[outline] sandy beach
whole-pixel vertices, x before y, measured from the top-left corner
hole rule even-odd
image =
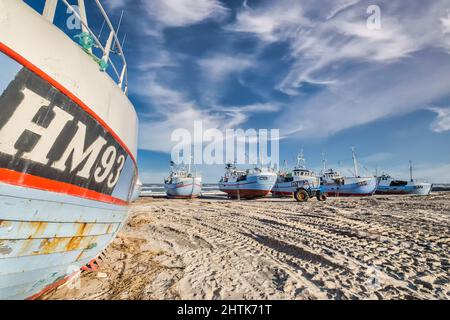
[[[325,203],[312,200],[307,203],[298,203],[290,199],[275,199],[269,198],[250,201],[235,201],[217,198],[186,200],[170,200],[163,198],[141,198],[133,206],[127,223],[106,252],[106,258],[97,272],[82,272],[79,289],[64,286],[46,295],[43,299],[450,299],[449,251],[450,239],[450,193],[438,193],[425,197],[408,196],[328,199]]]

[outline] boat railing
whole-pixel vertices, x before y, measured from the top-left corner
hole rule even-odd
[[[122,45],[119,40],[117,33],[112,24],[107,14],[99,0],[92,1],[98,8],[104,20],[104,23],[110,32],[105,45],[103,45],[99,39],[89,26],[88,23],[84,0],[77,0],[78,6],[78,10],[66,0],[46,0],[43,15],[46,19],[53,23],[55,13],[58,2],[62,2],[74,16],[78,19],[81,24],[82,32],[78,37],[80,38],[80,44],[86,52],[90,54],[99,64],[102,71],[106,71],[107,67],[111,66],[113,73],[116,78],[115,80],[123,92],[127,95],[128,87],[127,62],[123,50]],[[112,60],[110,54],[115,50],[119,51],[117,55],[121,58],[121,68],[119,73],[118,67]],[[97,57],[93,52],[92,47],[95,47],[99,49],[101,53],[101,57]],[[85,41],[87,45],[82,45],[81,41]],[[90,46],[87,42],[94,42]]]

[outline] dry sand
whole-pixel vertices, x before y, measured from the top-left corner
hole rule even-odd
[[[325,202],[298,203],[290,199],[264,199],[249,201],[237,201],[218,199],[173,200],[144,198],[134,204],[127,224],[107,250],[107,257],[98,272],[82,273],[80,289],[70,289],[65,286],[45,296],[44,299],[411,299],[450,299],[449,251],[450,239],[450,192],[424,197],[413,196],[329,199]]]

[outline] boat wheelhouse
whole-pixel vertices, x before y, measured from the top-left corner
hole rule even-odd
[[[297,155],[297,164],[291,172],[287,172],[286,168],[278,173],[277,180],[271,192],[273,196],[278,197],[288,197],[293,196],[295,191],[302,187],[307,188],[315,188],[319,186],[319,179],[316,174],[312,171],[306,168],[306,161],[303,154],[303,150]]]

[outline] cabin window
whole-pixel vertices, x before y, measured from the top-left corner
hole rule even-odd
[[[247,175],[242,175],[238,177],[237,180],[238,181],[245,181],[247,179]]]
[[[400,187],[401,186],[406,186],[408,182],[406,181],[401,181],[395,180],[397,181],[392,181],[390,184],[390,186]]]

